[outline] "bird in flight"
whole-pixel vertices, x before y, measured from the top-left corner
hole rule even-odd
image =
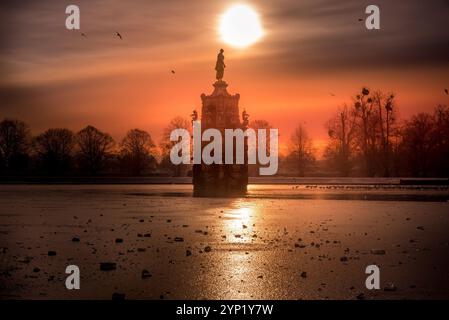
[[[175,74],[175,71],[173,70],[170,71],[172,72],[170,73]]]
[[[444,90],[447,96],[448,95],[449,95],[448,89],[446,87]]]
[[[121,41],[122,39],[122,37],[120,33],[119,32],[115,32],[115,35],[120,38]]]
[[[361,22],[365,19],[360,18],[357,20]]]
[[[87,38],[87,35],[85,33],[81,33],[81,37],[82,36]]]
[[[335,96],[335,94],[334,93],[330,93],[331,96]]]

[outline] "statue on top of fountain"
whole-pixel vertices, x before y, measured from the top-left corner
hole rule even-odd
[[[220,49],[220,51],[218,55],[217,54],[217,59],[215,68],[216,72],[216,78],[218,81],[222,81],[224,74],[225,65],[224,60],[224,54],[223,56],[224,50],[222,49]]]

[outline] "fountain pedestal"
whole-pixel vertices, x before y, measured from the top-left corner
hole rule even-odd
[[[224,164],[225,149],[222,150],[222,164],[213,164],[209,165],[202,163],[193,165],[193,174],[194,196],[225,196],[240,195],[245,193],[247,189],[248,179],[247,143],[245,139],[245,159],[244,164],[235,164],[234,158],[234,164]],[[222,80],[218,80],[213,85],[215,90],[209,95],[201,94],[202,103],[201,122],[201,136],[204,131],[211,128],[219,130],[224,140],[225,134],[225,129],[241,129],[245,130],[244,124],[240,120],[238,103],[239,103],[240,94],[232,95],[228,93],[227,88],[228,84]],[[206,144],[209,142],[202,142],[201,151]],[[235,142],[233,153],[235,159]],[[226,143],[223,143],[223,149]]]

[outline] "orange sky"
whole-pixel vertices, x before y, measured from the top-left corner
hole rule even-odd
[[[25,1],[20,5],[7,1],[1,5],[2,36],[6,40],[0,51],[0,65],[4,76],[0,81],[0,117],[17,117],[29,123],[35,134],[50,127],[67,127],[75,131],[90,123],[120,139],[128,129],[136,127],[149,131],[157,141],[166,123],[176,115],[188,117],[193,109],[201,110],[200,93],[211,93],[215,74],[214,65],[219,48],[224,48],[227,67],[224,79],[229,83],[229,93],[241,93],[241,108],[246,108],[252,119],[266,119],[279,131],[284,144],[298,122],[304,124],[318,147],[326,142],[324,124],[340,104],[351,101],[351,97],[363,86],[396,93],[400,116],[404,119],[419,111],[431,111],[438,103],[449,104],[448,96],[442,90],[449,85],[448,32],[444,26],[447,21],[443,11],[428,7],[417,1],[407,1],[407,11],[402,11],[405,5],[379,1],[382,14],[382,28],[378,31],[367,31],[357,18],[364,15],[364,6],[358,1],[302,1],[281,0],[277,3],[265,1],[240,1],[252,6],[259,13],[265,34],[259,42],[248,48],[236,49],[222,43],[217,31],[219,17],[234,1],[130,1],[98,1],[78,1],[81,11],[81,31],[65,30],[65,4],[57,1]],[[433,15],[428,23],[417,22],[414,14],[428,10]],[[124,36],[122,42],[112,35],[116,30]],[[81,37],[79,32],[86,32],[87,38]]]

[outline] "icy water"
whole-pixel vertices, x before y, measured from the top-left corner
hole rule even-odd
[[[0,187],[0,298],[65,299],[110,299],[113,293],[121,293],[130,299],[403,299],[449,298],[449,192],[447,187],[352,185],[252,185],[244,198],[193,198],[191,185],[4,185]],[[81,289],[68,291],[64,286],[66,265],[77,265],[81,272]],[[365,267],[372,264],[378,265],[381,273],[381,290],[365,289]],[[105,262],[116,264],[114,270],[104,271],[99,266]]]

